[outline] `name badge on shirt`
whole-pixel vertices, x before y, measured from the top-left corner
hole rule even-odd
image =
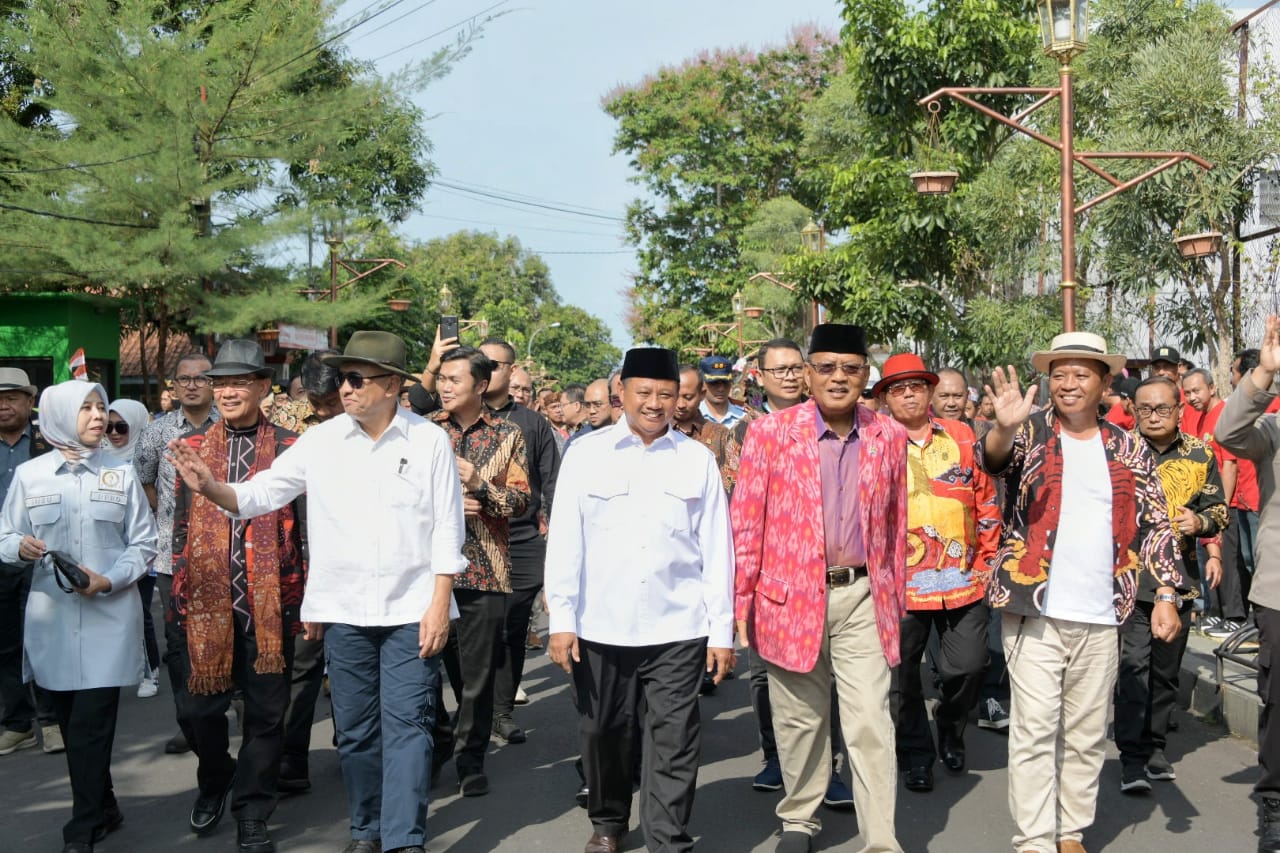
[[[106,491],[119,492],[123,492],[123,476],[120,470],[105,468],[101,470],[99,477],[99,488]]]
[[[123,505],[127,505],[127,497],[122,494],[98,491],[90,492],[90,501],[110,502],[114,504]]]
[[[37,496],[26,498],[25,502],[25,506],[29,508],[47,505],[60,504],[62,496],[59,494],[52,494],[54,495]]]

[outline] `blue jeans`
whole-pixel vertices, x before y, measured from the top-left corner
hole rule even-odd
[[[1240,540],[1240,550],[1247,573],[1252,576],[1255,569],[1255,555],[1259,514],[1253,511],[1236,508],[1233,511],[1235,518],[1234,523],[1238,525]]]
[[[349,801],[352,839],[381,841],[383,850],[424,844],[433,744],[431,728],[435,715],[434,699],[440,682],[439,656],[424,660],[418,657],[418,623],[405,625],[365,627],[342,624],[326,625],[325,646],[340,763]]]

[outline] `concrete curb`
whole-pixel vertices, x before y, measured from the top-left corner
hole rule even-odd
[[[1217,659],[1213,652],[1220,644],[1219,640],[1207,637],[1193,631],[1190,635],[1180,671],[1179,688],[1179,703],[1192,713],[1208,721],[1222,725],[1232,735],[1247,741],[1256,748],[1258,718],[1262,706],[1256,691],[1256,674],[1252,669],[1224,660],[1222,686],[1217,685]]]

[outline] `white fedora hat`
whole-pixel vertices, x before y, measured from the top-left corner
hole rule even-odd
[[[1030,359],[1033,366],[1039,373],[1048,373],[1053,361],[1065,359],[1091,359],[1101,362],[1106,366],[1109,373],[1117,373],[1125,367],[1128,358],[1122,354],[1108,354],[1106,340],[1099,335],[1087,332],[1068,332],[1056,336],[1052,339],[1050,350],[1034,352]]]

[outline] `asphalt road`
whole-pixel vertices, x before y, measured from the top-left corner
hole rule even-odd
[[[494,741],[487,768],[492,789],[487,797],[464,799],[456,794],[457,779],[450,765],[435,788],[428,821],[429,851],[580,851],[591,830],[584,812],[575,805],[576,718],[563,675],[541,655],[531,656],[526,685],[532,703],[516,711],[530,738],[525,745],[507,746]],[[1248,797],[1256,771],[1251,749],[1217,729],[1182,714],[1168,754],[1177,766],[1178,781],[1156,784],[1151,796],[1136,798],[1119,794],[1119,766],[1113,751],[1103,771],[1097,821],[1085,837],[1087,850],[1236,853],[1255,850],[1255,809]],[[126,818],[123,828],[97,847],[98,853],[150,853],[154,851],[235,851],[235,830],[229,816],[211,838],[196,838],[185,825],[194,796],[195,758],[163,755],[163,743],[176,731],[169,688],[164,684],[158,698],[139,700],[128,690],[123,701],[113,767],[116,791]],[[748,784],[759,766],[756,732],[744,677],[724,683],[716,694],[702,699],[704,718],[703,760],[692,826],[700,850],[721,853],[774,850],[778,830],[773,810],[780,795],[755,793]],[[971,727],[967,738],[970,768],[962,776],[950,776],[938,765],[934,793],[921,795],[899,790],[896,822],[906,851],[1010,851],[1005,736]],[[31,749],[0,758],[0,853],[61,850],[60,830],[69,813],[70,795],[64,759]],[[347,807],[333,747],[327,700],[322,697],[313,741],[312,792],[283,799],[270,824],[281,853],[338,853],[348,841]],[[855,815],[824,811],[815,850],[860,850]],[[644,850],[639,828],[634,828],[623,849]]]

